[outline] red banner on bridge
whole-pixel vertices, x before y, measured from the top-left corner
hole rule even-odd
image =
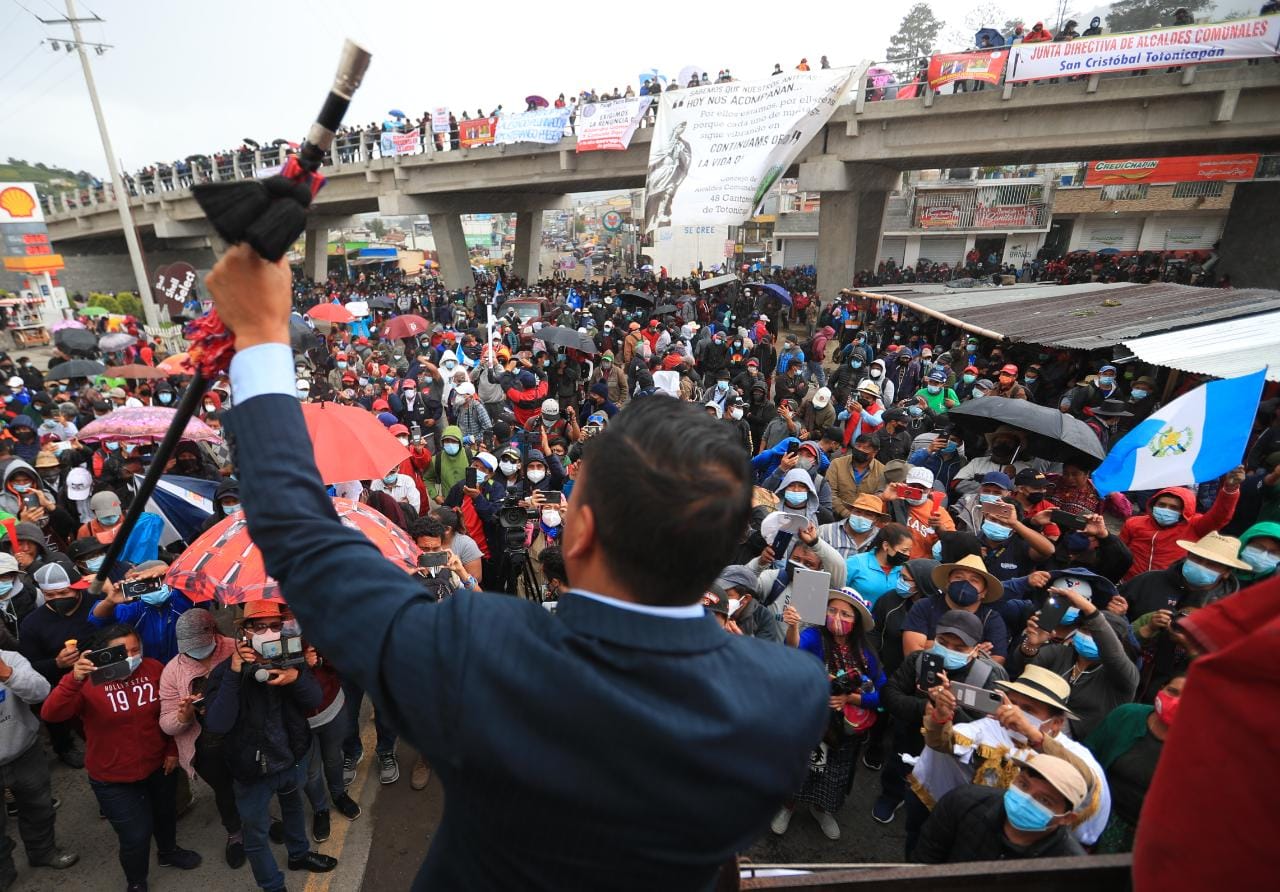
[[[1127,159],[1090,162],[1085,179],[1085,186],[1096,186],[1133,183],[1166,184],[1212,181],[1247,181],[1253,179],[1259,160],[1259,154],[1237,154],[1233,155],[1217,155]]]
[[[935,91],[942,86],[956,81],[971,80],[994,84],[1000,83],[1007,59],[1007,52],[1003,50],[990,50],[972,53],[937,54],[930,58],[928,69],[928,82]]]
[[[494,144],[498,117],[491,116],[484,118],[459,121],[459,143],[462,148],[467,148]]]

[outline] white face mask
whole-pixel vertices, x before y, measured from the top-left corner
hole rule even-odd
[[[561,522],[561,515],[559,511],[552,509],[543,509],[541,516],[543,525],[549,528],[555,528],[559,526]]]
[[[537,484],[544,480],[547,472],[543,469],[534,468],[528,471],[527,476],[530,482]]]
[[[410,441],[408,437],[400,436],[396,438],[402,446],[409,446]]]
[[[499,464],[499,469],[504,475],[509,476],[513,475],[518,468],[518,464],[508,461],[501,461]]]

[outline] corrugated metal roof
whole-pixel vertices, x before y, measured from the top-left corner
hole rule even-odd
[[[1259,289],[1219,289],[1170,284],[1093,283],[1081,285],[946,291],[885,289],[867,291],[891,301],[907,301],[928,314],[949,316],[968,327],[998,334],[1010,340],[1062,348],[1090,350],[1104,348],[1146,335],[1280,310],[1280,291]]]
[[[1272,312],[1124,341],[1123,345],[1140,359],[1146,362],[1194,373],[1210,375],[1221,378],[1234,377],[1254,372],[1262,365],[1267,365],[1267,381],[1280,381],[1280,312]]]

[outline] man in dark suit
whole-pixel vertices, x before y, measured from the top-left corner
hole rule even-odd
[[[237,356],[230,368],[236,403],[227,420],[238,456],[243,501],[252,535],[310,640],[342,673],[370,693],[378,711],[427,757],[448,791],[445,814],[414,888],[703,890],[711,887],[721,866],[762,833],[775,809],[799,787],[828,717],[829,683],[821,664],[806,653],[724,632],[701,606],[702,595],[732,553],[749,516],[750,475],[732,432],[689,404],[653,396],[622,412],[589,447],[564,519],[562,550],[572,587],[553,616],[534,603],[508,596],[462,592],[435,604],[412,578],[383,559],[367,539],[339,523],[319,478],[294,387],[288,328],[290,274],[286,264],[268,264],[242,246],[225,254],[207,280],[222,318],[236,335]]]

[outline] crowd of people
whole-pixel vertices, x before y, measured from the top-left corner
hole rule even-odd
[[[1054,282],[1060,284],[1075,284],[1091,282],[1127,282],[1142,283],[1163,282],[1210,287],[1231,287],[1230,277],[1213,272],[1217,253],[1204,251],[1099,252],[1080,250],[1056,258],[1043,250],[1035,259],[1024,261],[1021,267],[1001,262],[995,251],[984,257],[972,249],[963,262],[952,265],[920,259],[913,265],[903,265],[890,258],[879,263],[875,270],[861,270],[854,279],[858,287],[920,283],[946,283],[961,279],[998,285],[1028,282]]]
[[[561,548],[564,519],[588,444],[634,404],[669,399],[691,403],[731,431],[754,488],[750,522],[702,603],[727,632],[808,651],[827,668],[829,717],[804,780],[773,818],[771,832],[784,835],[801,804],[833,841],[850,807],[906,826],[906,858],[932,862],[1128,851],[1197,646],[1190,633],[1197,611],[1273,574],[1280,560],[1280,414],[1270,400],[1243,466],[1203,486],[1100,496],[1089,479],[1090,461],[1045,459],[1025,430],[1006,425],[984,433],[949,418],[949,409],[986,397],[1033,401],[1083,420],[1106,449],[1175,393],[1163,371],[1037,345],[992,343],[941,322],[846,292],[822,302],[804,271],[784,271],[791,299],[751,279],[700,292],[696,280],[520,284],[452,292],[391,277],[295,284],[295,308],[362,298],[375,308],[349,325],[314,324],[293,347],[297,398],[356,406],[373,414],[408,455],[380,477],[337,484],[331,490],[377,510],[435,559],[416,572],[429,598],[441,601],[485,588],[554,607],[571,585]],[[284,845],[289,870],[331,871],[336,860],[313,850],[341,820],[361,817],[347,789],[363,756],[357,724],[364,691],[311,646],[297,664],[279,669],[266,654],[307,630],[276,600],[230,608],[194,600],[164,578],[189,542],[130,550],[98,598],[86,591],[135,496],[154,444],[78,438],[80,429],[124,406],[175,406],[186,375],[113,381],[53,378],[23,357],[0,357],[5,429],[0,439],[0,619],[0,712],[0,767],[30,864],[69,869],[78,858],[57,841],[45,746],[90,789],[119,841],[120,863],[130,890],[146,889],[154,837],[159,865],[195,870],[202,856],[180,845],[176,823],[200,784],[211,789],[226,834],[222,857],[268,891],[284,886],[272,842]],[[182,442],[168,470],[218,483],[209,527],[241,511],[235,454],[222,443]],[[376,772],[383,785],[399,781],[396,729],[377,714]],[[204,396],[198,415],[217,432],[236,395],[224,378]],[[856,770],[881,773],[876,801],[847,803]],[[166,351],[141,337],[113,360],[159,365]],[[417,337],[385,339],[388,322],[417,313],[429,324]],[[529,323],[506,305],[515,298],[544,300],[550,311]],[[0,889],[16,876],[11,850],[0,856]],[[423,789],[432,768],[417,756],[410,783]]]

